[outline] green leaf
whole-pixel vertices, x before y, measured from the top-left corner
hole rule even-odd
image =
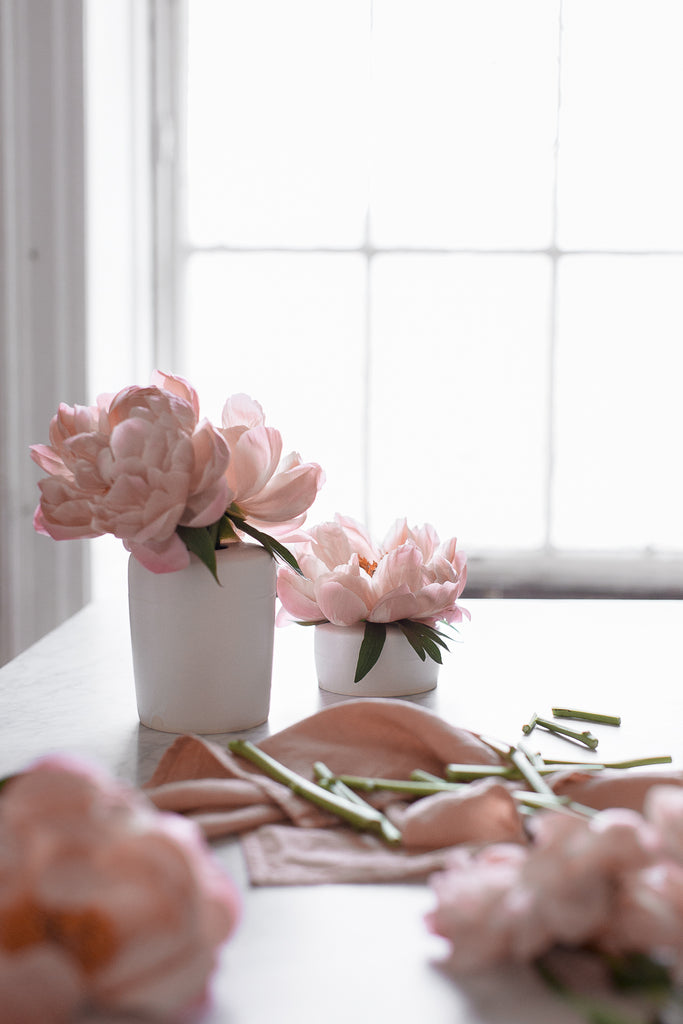
[[[673,986],[671,973],[668,967],[643,953],[630,953],[605,958],[611,972],[613,982],[617,988],[622,991],[636,990],[645,991],[670,991]]]
[[[424,623],[404,619],[396,622],[419,657],[424,661],[427,655],[438,664],[442,664],[442,659],[440,647],[448,651],[449,649],[438,630]]]
[[[397,624],[413,649],[422,661],[425,661],[426,655],[422,645],[421,641],[414,628],[414,624],[408,620],[399,620]]]
[[[216,581],[220,586],[217,574],[215,547],[215,538],[218,532],[217,524],[211,527],[193,527],[177,526],[176,531],[188,550],[196,555],[206,566],[214,577]]]
[[[217,524],[217,530],[216,547],[225,544],[239,540],[237,534],[229,517],[225,513]]]
[[[363,679],[376,663],[382,651],[386,638],[386,624],[366,621],[364,635],[359,652],[354,681],[356,683]]]
[[[426,654],[434,661],[439,664],[442,664],[442,656],[438,644],[430,637],[425,634],[422,638],[422,643]]]
[[[303,577],[303,573],[294,555],[282,544],[274,538],[262,532],[235,514],[227,513],[226,517],[233,523],[236,528],[254,539],[264,547],[272,557],[277,558],[289,565],[296,573]]]

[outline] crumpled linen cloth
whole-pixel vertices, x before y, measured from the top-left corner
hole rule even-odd
[[[358,832],[260,772],[255,766],[211,741],[190,735],[179,737],[166,752],[144,790],[157,807],[193,817],[207,838],[240,834],[251,884],[268,885],[421,880],[444,865],[454,845],[500,841],[527,842],[523,821],[511,791],[521,786],[489,779],[471,783],[458,792],[438,794],[411,802],[388,792],[364,795],[402,831],[401,847],[389,848],[378,836]],[[477,735],[448,724],[428,710],[406,701],[365,698],[334,704],[257,744],[261,749],[306,778],[314,779],[312,764],[320,759],[335,773],[406,779],[416,767],[442,776],[447,763],[501,764],[500,756]],[[550,781],[558,791],[592,807],[625,806],[641,809],[646,790],[655,782],[683,783],[682,773],[636,775],[620,771],[591,776],[563,772]]]

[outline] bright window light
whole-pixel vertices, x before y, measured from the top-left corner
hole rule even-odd
[[[681,434],[678,390],[683,371],[683,174],[682,61],[683,7],[678,0],[333,0],[193,0],[185,5],[179,189],[180,369],[197,385],[208,415],[217,416],[227,394],[242,389],[260,400],[289,447],[326,466],[327,482],[311,514],[314,522],[341,510],[364,519],[380,535],[397,515],[433,523],[482,560],[513,553],[548,564],[576,553],[639,557],[683,555],[683,490],[678,469]]]

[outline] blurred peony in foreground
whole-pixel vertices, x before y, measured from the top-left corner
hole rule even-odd
[[[639,954],[661,961],[679,984],[683,976],[683,788],[655,785],[647,796],[643,815],[624,809],[604,810],[585,820],[547,811],[533,819],[534,838],[529,848],[503,844],[483,848],[480,852],[457,851],[447,869],[432,879],[437,905],[427,918],[430,929],[449,940],[451,967],[458,972],[483,969],[506,960],[530,963],[558,946],[597,951],[609,957]]]
[[[192,822],[157,810],[140,794],[91,767],[64,758],[49,757],[9,780],[0,792],[0,991],[2,995],[2,1019],[15,1024],[65,1024],[88,1012],[128,1013],[171,1022],[203,1004],[220,945],[232,934],[240,915],[237,888],[214,860]]]

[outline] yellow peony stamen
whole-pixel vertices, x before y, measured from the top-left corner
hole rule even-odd
[[[376,561],[371,562],[363,556],[359,556],[359,565],[371,578],[373,575],[377,568],[378,564]]]

